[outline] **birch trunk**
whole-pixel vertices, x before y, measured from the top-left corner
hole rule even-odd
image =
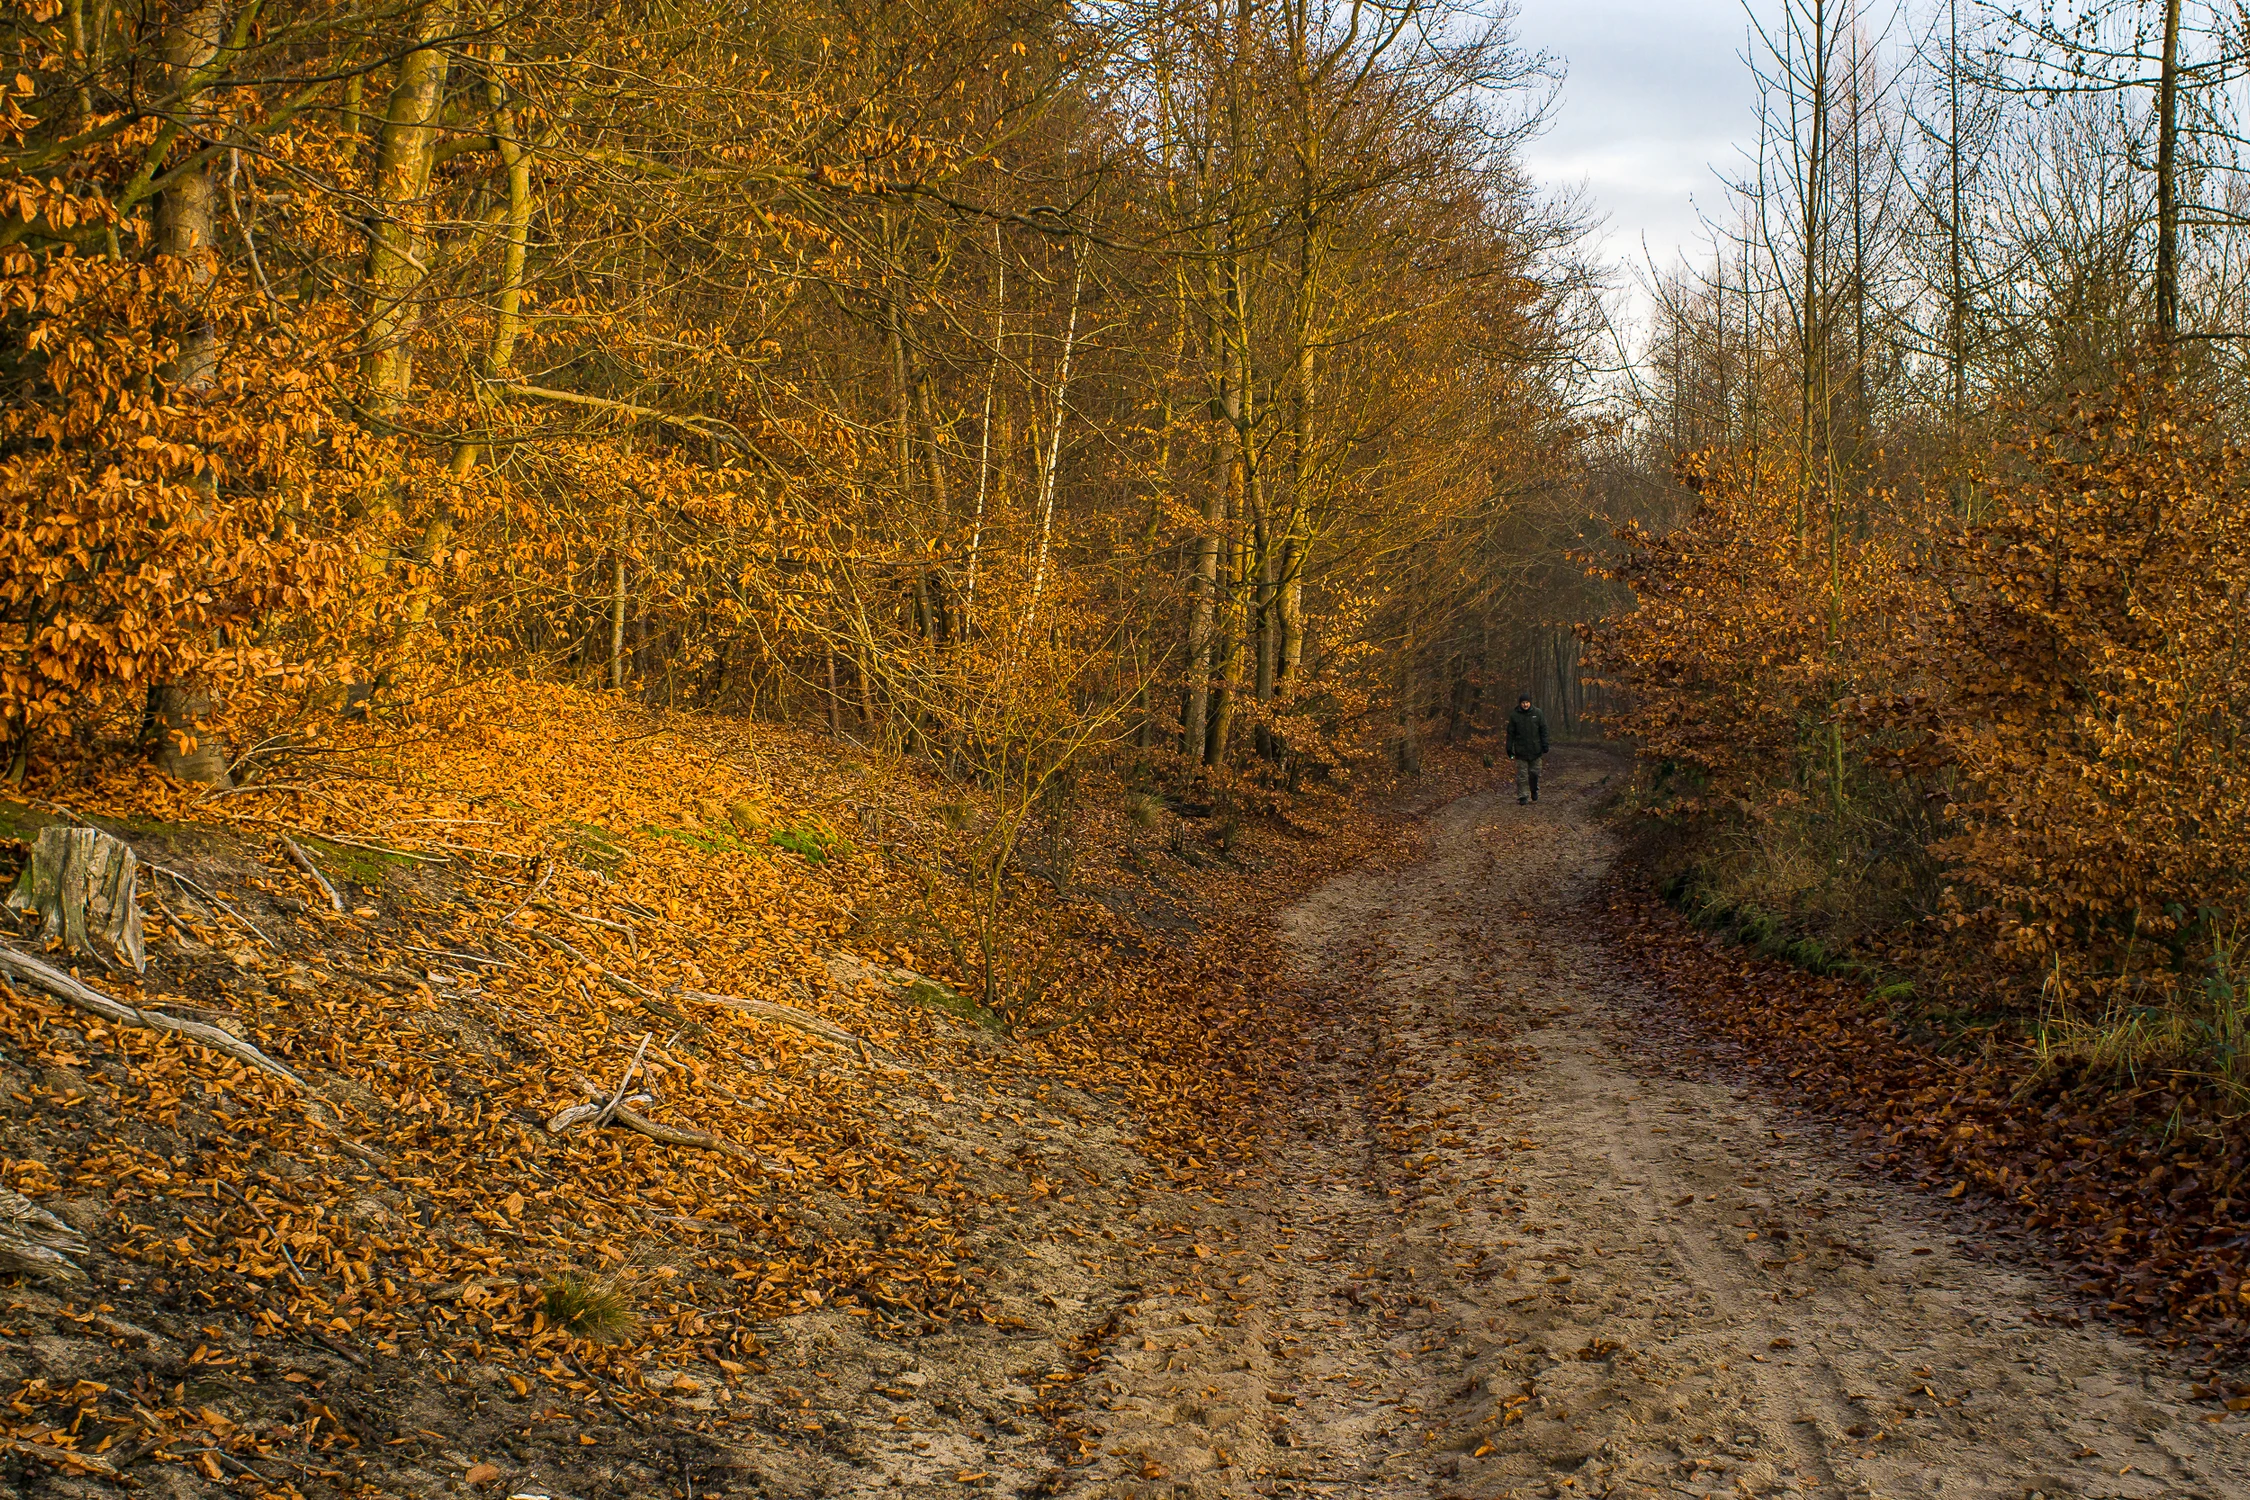
[[[1085,252],[1082,244],[1077,251],[1071,296],[1054,395],[1051,430],[1039,477],[1039,532],[1031,598],[1034,609],[1042,596],[1047,572],[1061,438],[1067,412],[1067,396],[1080,311],[1085,269]]]

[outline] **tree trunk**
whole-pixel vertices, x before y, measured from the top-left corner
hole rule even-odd
[[[484,388],[479,389],[479,413],[490,412],[492,384],[504,378],[512,363],[513,348],[521,335],[530,228],[533,206],[530,152],[519,138],[518,116],[507,104],[504,90],[496,78],[486,86],[492,130],[507,181],[505,233],[493,325],[483,363]],[[456,445],[450,469],[455,478],[465,477],[480,456],[480,445],[471,438]],[[496,65],[504,59],[504,49],[495,47],[490,61]]]
[[[1085,272],[1085,248],[1078,247],[1065,334],[1060,354],[1047,453],[1041,461],[1039,505],[1040,527],[1032,587],[1032,602],[1035,607],[1043,593],[1048,565],[1052,522],[1058,477],[1059,451],[1067,409],[1067,399]]]
[[[1247,550],[1234,545],[1230,538],[1226,546],[1225,572],[1229,585],[1224,617],[1226,623],[1203,755],[1204,764],[1215,766],[1225,761],[1228,751],[1236,699],[1241,689],[1240,670],[1244,647],[1244,602],[1246,578]]]
[[[1283,542],[1279,603],[1280,653],[1277,671],[1277,690],[1285,692],[1297,682],[1301,672],[1304,643],[1303,588],[1304,546],[1293,536]]]
[[[611,602],[609,683],[613,691],[622,692],[626,679],[625,642],[627,610],[628,564],[622,543],[614,553],[612,598]]]
[[[215,707],[208,687],[191,680],[151,686],[144,714],[144,740],[149,744],[152,760],[160,772],[179,780],[223,786],[232,785],[225,744],[209,729],[206,722]]]
[[[450,6],[440,3],[424,11],[417,34],[418,45],[400,60],[379,140],[373,186],[375,194],[365,274],[368,301],[360,367],[364,409],[380,426],[392,423],[411,390],[412,341],[420,325],[419,295],[427,274],[428,250],[423,224],[448,65],[446,54],[433,44],[450,32],[452,19]]]
[[[175,355],[165,375],[173,392],[195,391],[209,384],[217,361],[218,339],[205,306],[216,282],[215,211],[217,191],[213,162],[179,172],[160,195],[154,215],[154,251],[157,256],[177,263],[181,271],[180,295],[185,315]],[[211,65],[226,37],[225,0],[205,0],[192,6],[165,37],[163,52],[167,85],[181,94],[182,147],[189,152],[200,150],[219,122],[204,102],[207,91],[194,86],[195,75]]]
[[[2180,0],[2165,0],[2158,104],[2157,209],[2157,235],[2155,306],[2156,337],[2169,362],[2171,348],[2178,336],[2178,207],[2177,202],[2178,50],[2181,13]]]
[[[1200,760],[1205,753],[1213,662],[1213,639],[1221,533],[1225,520],[1227,486],[1232,476],[1222,452],[1214,452],[1213,472],[1208,486],[1191,585],[1192,597],[1188,633],[1182,745],[1183,753]]]
[[[962,626],[964,640],[973,635],[976,590],[979,576],[988,491],[992,475],[992,432],[998,376],[1003,355],[1006,286],[1003,238],[998,220],[994,221],[994,320],[991,352],[980,433],[978,480],[973,512]]]

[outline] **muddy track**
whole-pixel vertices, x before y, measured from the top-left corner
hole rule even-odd
[[[1678,1020],[1627,977],[1575,913],[1614,852],[1593,805],[1614,763],[1586,752],[1561,752],[1537,807],[1480,794],[1434,814],[1424,857],[1401,870],[1364,870],[1332,882],[1288,914],[1286,932],[1321,1001],[1271,1177],[1253,1191],[1180,1212],[1167,1257],[1127,1300],[1085,1391],[1101,1456],[1047,1481],[1067,1496],[1338,1496],[1724,1495],[2233,1497],[2250,1495],[2250,1423],[2187,1401],[2184,1379],[2146,1349],[2069,1315],[2073,1299],[2046,1273],[1989,1259],[1973,1217],[1857,1169],[1848,1150],[1779,1102],[1674,1065]]]

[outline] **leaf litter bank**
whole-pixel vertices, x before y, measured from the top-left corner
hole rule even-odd
[[[1071,1424],[1073,1382],[1170,1201],[1222,1187],[1255,1156],[1295,1015],[1267,918],[1281,900],[1372,847],[1382,820],[1317,796],[1218,847],[1189,822],[1091,810],[1053,843],[1082,849],[1073,878],[1018,889],[1004,918],[1019,962],[1040,968],[1044,1007],[1013,1041],[978,1023],[945,950],[970,921],[936,805],[960,795],[921,771],[842,759],[831,743],[776,730],[630,713],[567,691],[530,688],[472,705],[442,737],[407,748],[366,747],[305,782],[208,799],[83,776],[40,795],[126,828],[164,826],[174,881],[145,898],[152,963],[146,978],[81,971],[122,998],[219,1021],[301,1074],[347,1129],[282,1084],[189,1042],[103,1023],[26,990],[0,995],[4,1184],[66,1217],[95,1243],[86,1287],[0,1286],[11,1404],[0,1470],[18,1492],[418,1493],[462,1485],[577,1494],[1031,1486],[1092,1449]],[[557,1110],[618,1091],[637,1051],[631,1106],[660,1128],[712,1138],[709,1149],[668,1145],[612,1122],[549,1134]],[[281,836],[314,853],[347,903],[340,915],[279,849]]]

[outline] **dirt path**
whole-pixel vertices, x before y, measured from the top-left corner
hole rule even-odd
[[[1264,1192],[1153,1227],[1151,1274],[1083,1390],[1103,1456],[1055,1481],[1063,1494],[1428,1496],[1790,1494],[1868,1496],[2250,1496],[2246,1418],[2215,1421],[2147,1351],[2094,1327],[2065,1327],[2069,1296],[2046,1275],[1979,1258],[1975,1223],[1928,1198],[1861,1174],[1801,1119],[1667,1063],[1663,1008],[1623,978],[1572,913],[1613,852],[1590,808],[1611,762],[1568,752],[1554,757],[1543,804],[1520,810],[1508,796],[1471,796],[1435,815],[1425,858],[1401,871],[1363,871],[1331,883],[1291,913],[1288,932],[1326,1002],[1276,1178]]]

